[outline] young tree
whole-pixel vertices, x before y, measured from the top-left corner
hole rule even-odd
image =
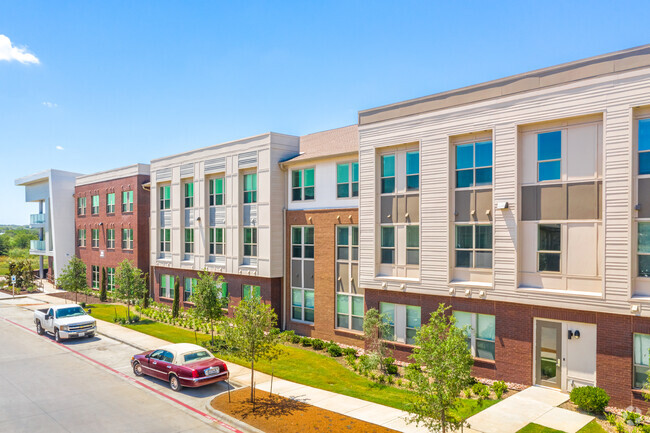
[[[411,357],[414,361],[421,366],[421,370],[409,369],[406,376],[415,386],[415,392],[406,408],[411,414],[408,421],[424,425],[429,431],[445,433],[450,430],[455,431],[467,423],[463,420],[456,419],[450,412],[456,405],[461,392],[471,383],[471,370],[473,359],[466,342],[466,330],[457,328],[454,316],[445,313],[450,308],[441,303],[437,310],[431,314],[429,322],[421,327],[415,336],[416,346]]]
[[[391,350],[388,348],[384,339],[391,333],[390,318],[385,314],[380,314],[376,309],[372,308],[365,313],[363,327],[366,350],[378,360],[376,361],[384,372],[386,368],[384,360],[391,355]]]
[[[150,288],[148,274],[145,274],[144,279],[145,277],[146,283],[146,289],[143,294],[142,303],[142,308],[149,308],[150,294]]]
[[[107,298],[107,283],[106,268],[102,267],[101,287],[100,290],[100,301],[102,302],[106,302]]]
[[[214,344],[214,323],[224,316],[223,309],[228,307],[228,298],[221,295],[217,288],[217,284],[221,285],[225,280],[222,274],[215,280],[210,272],[204,271],[199,273],[199,278],[196,285],[193,288],[193,294],[191,299],[195,306],[195,312],[196,316],[210,323],[211,337],[212,344]]]
[[[272,360],[277,358],[279,352],[277,346],[279,339],[279,334],[270,331],[277,326],[277,316],[271,306],[261,302],[261,297],[255,296],[249,299],[243,299],[235,310],[234,316],[224,327],[224,336],[227,344],[233,353],[251,364],[251,402],[254,402],[254,382],[255,362],[261,359]]]
[[[136,300],[142,298],[144,290],[146,292],[146,282],[141,270],[133,265],[128,259],[126,259],[120,263],[116,271],[115,278],[115,296],[127,304],[127,321],[130,321],[130,306],[135,304]]]
[[[180,287],[179,282],[180,278],[175,278],[174,289],[174,298],[172,308],[172,317],[176,319],[179,315],[180,303]]]
[[[86,287],[87,289],[87,269],[85,264],[82,260],[75,256],[73,256],[69,261],[66,267],[63,269],[56,282],[64,291],[75,293],[75,304],[77,301],[77,297],[78,293],[83,292]]]

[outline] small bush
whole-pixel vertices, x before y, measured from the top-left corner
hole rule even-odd
[[[489,395],[490,391],[488,386],[482,383],[478,382],[472,386],[472,390],[474,394],[478,397],[478,401],[481,402],[489,397]]]
[[[335,344],[330,344],[327,349],[328,354],[332,357],[338,357],[342,356],[342,351],[341,347]]]
[[[616,414],[610,413],[605,413],[605,417],[608,423],[613,426],[616,424]]]
[[[388,377],[387,375],[387,380],[388,384],[392,385],[396,382],[395,381],[394,377],[389,375]]]
[[[626,424],[620,421],[617,421],[615,425],[615,429],[617,433],[627,433],[627,429]]]
[[[385,366],[386,370],[386,373],[390,375],[397,375],[398,373],[398,366],[395,364],[390,364]]]
[[[468,399],[472,397],[472,389],[470,388],[466,388],[466,389],[462,391],[464,395],[464,397]]]
[[[280,337],[282,340],[287,342],[291,341],[291,337],[295,335],[295,331],[291,330],[288,330],[281,332]]]
[[[346,356],[351,355],[357,356],[357,350],[353,348],[344,348],[343,350],[343,354]]]
[[[623,416],[624,420],[626,423],[631,422],[635,425],[638,425],[641,421],[641,415],[635,412],[631,411],[624,411]]]
[[[269,334],[273,336],[279,336],[277,335],[281,334],[281,330],[279,328],[275,327],[274,327],[270,329]]]
[[[304,347],[309,347],[313,344],[312,343],[311,339],[307,337],[303,337],[302,339],[301,337],[300,344]]]
[[[292,335],[291,337],[290,335],[290,341],[292,344],[296,344],[300,343],[302,338],[300,336],[296,335]]]
[[[361,371],[371,371],[376,369],[379,364],[379,358],[375,355],[363,355],[359,357],[359,366]]]
[[[345,357],[346,363],[350,366],[355,365],[356,363],[356,358],[355,356],[351,354],[346,354]]]
[[[580,408],[586,411],[598,414],[602,413],[609,402],[610,398],[606,392],[601,388],[590,386],[581,386],[573,389],[570,394],[570,400]]]
[[[419,364],[415,363],[411,363],[406,366],[406,371],[409,372],[419,372],[421,371],[421,367]]]
[[[495,381],[492,385],[492,390],[493,390],[495,394],[497,399],[501,399],[502,395],[508,390],[506,383],[503,381]]]
[[[383,384],[387,382],[387,376],[383,375],[379,375],[378,380],[379,383]]]
[[[374,373],[374,372],[370,372],[366,375],[368,375],[369,379],[374,381],[377,380],[377,374]]]
[[[323,340],[319,339],[313,339],[312,342],[312,347],[316,350],[323,350],[325,346],[325,342]]]

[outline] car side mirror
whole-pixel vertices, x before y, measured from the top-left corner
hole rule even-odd
[[[88,313],[90,315],[92,310],[91,309],[90,307],[87,311],[87,315]]]
[[[151,357],[151,354],[148,354],[144,357],[148,359]]]
[[[51,319],[51,315],[47,314],[46,314],[44,318],[45,320],[49,320]]]

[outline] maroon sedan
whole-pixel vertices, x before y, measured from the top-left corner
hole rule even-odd
[[[230,376],[226,364],[212,355],[209,351],[198,345],[183,343],[166,346],[156,350],[141,353],[132,357],[131,362],[135,376],[149,375],[169,382],[172,390],[178,391],[183,387],[198,387],[225,380]]]

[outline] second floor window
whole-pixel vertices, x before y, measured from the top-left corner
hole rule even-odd
[[[224,246],[224,228],[209,228],[209,255],[225,255]]]
[[[171,230],[169,229],[161,229],[160,234],[160,251],[164,253],[165,252],[170,252],[171,250]]]
[[[184,246],[184,250],[185,254],[193,254],[194,252],[194,229],[188,228],[187,227],[184,231],[185,239]]]
[[[110,214],[111,213],[115,213],[115,193],[108,193],[106,197],[106,212]]]
[[[561,154],[562,134],[560,130],[551,132],[541,133],[537,135],[538,174],[538,181],[560,180],[561,176]]]
[[[99,195],[93,195],[91,198],[91,214],[95,215],[99,213]]]
[[[252,173],[250,174],[246,174],[243,176],[244,190],[243,188],[244,203],[257,203],[257,173]]]
[[[91,229],[91,247],[94,248],[98,248],[99,246],[99,229]]]
[[[81,247],[86,247],[86,230],[84,229],[78,229],[78,246]]]
[[[133,203],[133,192],[132,190],[130,191],[123,191],[122,194],[122,212],[133,212],[134,207]]]
[[[314,174],[315,168],[306,168],[308,169],[292,170],[292,201],[309,200],[315,200]]]
[[[560,224],[538,224],[538,271],[543,272],[560,272],[561,252],[561,236],[562,230]]]
[[[194,184],[193,182],[189,182],[184,184],[184,204],[185,208],[192,208],[194,205]]]
[[[359,191],[359,166],[358,162],[353,162],[351,163],[337,164],[337,198],[358,197]]]
[[[122,229],[122,249],[125,250],[132,250],[133,248],[133,229]]]
[[[391,226],[381,226],[381,264],[395,264],[395,227]]]
[[[115,229],[107,229],[106,232],[106,245],[107,249],[114,249],[115,247]]]
[[[488,185],[492,184],[492,141],[481,142],[462,144],[456,145],[456,188],[463,188]]]
[[[160,209],[163,210],[167,210],[171,208],[170,185],[165,185],[167,186],[161,186],[160,189]]]
[[[86,211],[86,197],[79,197],[77,200],[77,207],[78,205],[77,214],[80,215],[85,215]]]
[[[455,236],[455,266],[459,268],[475,268],[492,269],[492,224],[457,224],[455,227],[456,231]]]
[[[641,277],[650,277],[650,222],[638,222],[638,275]]]
[[[245,227],[244,230],[244,257],[257,257],[257,228],[253,227]]]
[[[224,178],[215,178],[209,180],[209,206],[219,206],[224,204]]]

